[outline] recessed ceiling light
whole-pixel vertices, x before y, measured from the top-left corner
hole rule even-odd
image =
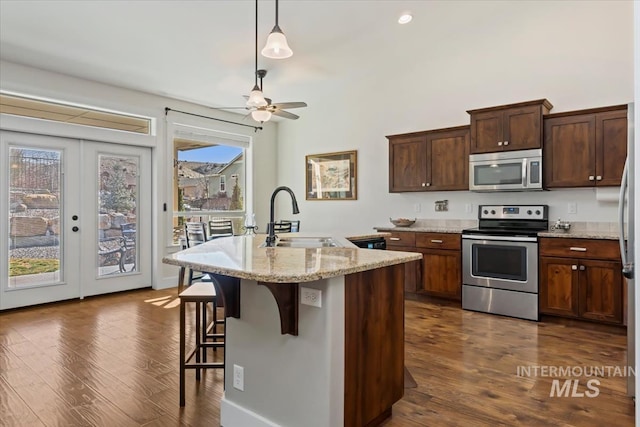
[[[405,24],[409,23],[412,19],[412,15],[409,13],[404,13],[399,17],[398,22],[400,24]]]

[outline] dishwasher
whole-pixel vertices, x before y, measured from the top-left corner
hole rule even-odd
[[[386,241],[384,237],[371,237],[373,238],[352,239],[348,239],[359,248],[375,249],[382,250],[386,250]]]

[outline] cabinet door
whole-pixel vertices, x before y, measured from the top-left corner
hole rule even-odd
[[[546,188],[563,187],[586,187],[595,185],[595,174],[596,153],[595,148],[596,128],[595,115],[590,114],[586,115],[571,116],[546,119],[544,124],[545,141],[543,166],[546,184]]]
[[[468,170],[469,140],[469,129],[453,131],[438,133],[431,133],[427,135],[427,182],[429,190],[468,190],[469,186],[468,182],[469,178]]]
[[[474,113],[471,116],[471,136],[470,153],[481,153],[502,151],[502,145],[497,143],[502,143],[503,139],[503,110],[497,111],[489,111]]]
[[[622,324],[622,289],[623,283],[620,262],[587,260],[582,260],[579,269],[580,274],[579,305],[579,313],[581,317],[604,322]]]
[[[418,285],[417,286],[418,281],[419,265],[420,261],[411,262],[405,263],[405,279],[404,286],[405,292],[416,293]],[[392,251],[413,252],[417,252],[415,247],[398,246],[390,245],[386,248]]]
[[[426,188],[426,136],[421,136],[389,138],[389,192],[415,191],[424,191]]]
[[[567,258],[540,257],[539,306],[539,310],[541,314],[548,314],[559,315],[569,317],[579,317],[578,286],[578,271],[579,261]]]
[[[601,186],[620,186],[624,163],[627,153],[627,110],[622,110],[596,114],[596,185]]]
[[[542,113],[539,105],[508,109],[504,111],[504,123],[503,142],[502,149],[506,151],[511,150],[515,150],[541,148],[542,138]]]
[[[423,255],[420,286],[418,292],[448,299],[461,300],[461,252],[453,250],[422,249],[420,251]]]

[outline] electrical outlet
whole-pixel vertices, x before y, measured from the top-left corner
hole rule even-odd
[[[575,202],[571,202],[569,203],[568,204],[568,208],[567,212],[570,214],[576,214],[577,212],[577,205]]]
[[[322,306],[321,302],[321,298],[322,292],[321,290],[310,288],[302,287],[300,288],[301,298],[301,304],[317,307],[321,307]]]
[[[415,205],[414,203],[414,212],[417,213],[421,212],[421,205],[420,203],[416,203]]]
[[[472,213],[473,211],[473,207],[471,203],[466,203],[465,206],[465,213]]]
[[[241,391],[244,391],[244,368],[241,366],[233,364],[233,387]]]

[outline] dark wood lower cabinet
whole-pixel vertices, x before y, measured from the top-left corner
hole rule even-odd
[[[540,260],[540,284],[539,297],[541,314],[557,315],[567,317],[584,319],[613,324],[623,324],[623,284],[620,262],[608,260],[597,260],[574,258],[547,257],[542,256]]]
[[[457,250],[425,249],[418,250],[423,254],[422,267],[419,276],[421,278],[417,292],[439,297],[447,298],[457,300],[461,300],[461,252]]]
[[[404,391],[404,293],[402,288],[395,285],[404,279],[404,265],[394,265],[377,269],[352,274],[345,276],[345,306],[350,308],[345,311],[345,331],[344,426],[371,426],[378,425],[391,415],[392,405],[403,397]]]

